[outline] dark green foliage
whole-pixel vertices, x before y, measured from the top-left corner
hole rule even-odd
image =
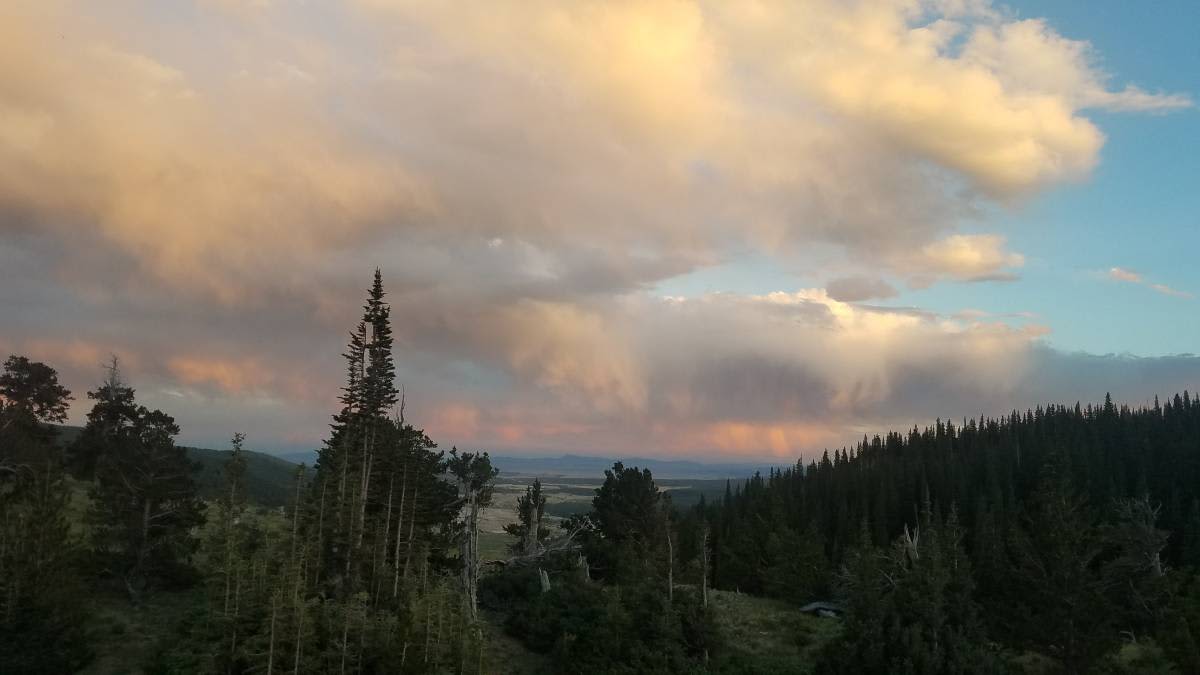
[[[583,581],[572,575],[555,576],[554,586],[549,592],[540,593],[534,572],[527,567],[488,578],[481,591],[482,595],[508,610],[504,629],[532,650],[552,655],[557,673],[662,673],[685,672],[698,666],[705,651],[713,649],[716,641],[712,617],[701,605],[696,592],[676,592],[673,602],[668,603],[665,590],[656,584],[613,585]]]
[[[1200,569],[1200,498],[1193,498],[1180,538],[1180,565]]]
[[[162,647],[155,659],[157,668],[205,672],[391,673],[457,670],[471,654],[478,658],[480,632],[470,610],[466,571],[452,545],[471,541],[458,518],[461,506],[486,506],[495,472],[486,453],[452,453],[449,462],[424,433],[403,420],[403,408],[391,410],[396,401],[389,317],[378,272],[360,322],[351,335],[342,403],[314,473],[291,465],[277,489],[284,513],[252,509],[255,456],[243,450],[240,434],[211,488],[215,502],[200,557],[208,580],[202,610],[182,625],[173,643]],[[452,479],[459,477],[467,489],[460,495]]]
[[[118,360],[114,355],[107,369],[107,375],[103,383],[95,390],[88,392],[88,398],[96,402],[87,416],[87,424],[68,449],[68,454],[72,470],[77,477],[89,480],[93,478],[97,465],[101,458],[118,452],[127,431],[139,417],[139,410],[134,399],[134,390],[122,380]]]
[[[829,570],[820,538],[814,527],[810,526],[803,535],[785,527],[768,535],[763,557],[763,590],[770,597],[789,600],[798,604],[803,604],[815,598],[825,596],[828,590]]]
[[[1200,572],[1189,570],[1173,578],[1162,622],[1163,627],[1159,636],[1159,641],[1165,652],[1179,668],[1181,672],[1192,673],[1200,672]]]
[[[171,417],[160,411],[138,406],[130,419],[107,439],[104,453],[98,456],[94,467],[95,483],[90,492],[92,503],[88,517],[95,549],[105,570],[121,580],[132,599],[136,600],[154,582],[176,583],[187,577],[187,563],[197,544],[190,531],[203,522],[203,503],[198,500],[191,476],[194,469],[184,450],[174,444],[173,438],[180,430]]]
[[[605,482],[596,491],[591,510],[587,517],[592,536],[585,537],[586,544],[585,551],[594,571],[610,581],[620,582],[644,579],[647,575],[665,576],[667,527],[670,498],[658,489],[649,470],[625,466],[617,461],[611,470],[605,470]]]
[[[698,668],[717,643],[712,611],[703,605],[698,588],[676,588],[669,586],[671,560],[669,501],[658,489],[649,471],[626,467],[619,461],[607,472],[604,484],[597,489],[590,512],[567,519],[561,527],[584,543],[581,552],[561,550],[537,558],[537,564],[511,566],[482,580],[480,592],[482,605],[506,612],[505,630],[534,651],[552,655],[557,673],[656,673],[685,672]],[[517,509],[523,522],[532,520],[540,490],[528,489],[525,504]],[[595,581],[579,570],[580,553],[599,571],[603,581]],[[551,588],[543,593],[538,576],[544,570],[549,576]],[[518,523],[510,532],[521,536],[528,532]]]
[[[1160,406],[1138,409],[1115,405],[1109,396],[1101,406],[1048,406],[998,419],[965,420],[961,426],[939,421],[933,427],[866,439],[851,449],[826,452],[819,460],[758,476],[728,488],[724,500],[696,509],[696,517],[681,519],[681,527],[711,527],[713,583],[719,588],[787,597],[798,603],[821,598],[821,584],[808,586],[795,561],[813,559],[817,547],[831,570],[866,565],[874,559],[859,552],[882,548],[920,523],[923,502],[931,504],[933,522],[947,522],[954,509],[962,513],[962,548],[971,564],[972,599],[981,605],[985,640],[1039,653],[1067,672],[1108,664],[1123,639],[1143,641],[1166,630],[1169,601],[1180,569],[1200,560],[1200,452],[1200,404],[1185,392]],[[859,615],[882,609],[872,600]],[[882,622],[866,621],[864,632]],[[683,565],[691,570],[696,564],[685,557]]]
[[[67,518],[68,487],[65,478],[62,452],[54,442],[54,431],[46,424],[63,420],[70,393],[57,382],[57,373],[46,365],[16,356],[8,358],[0,375],[0,673],[71,672],[87,661],[88,651],[82,636],[82,613],[78,602],[83,588],[76,570],[78,551],[71,540]]]
[[[0,378],[0,431],[12,428],[23,428],[26,433],[37,436],[42,440],[49,440],[50,433],[46,431],[43,425],[65,421],[68,402],[72,399],[69,391],[57,382],[57,371],[43,363],[31,361],[27,357],[12,355],[5,361]]]
[[[1025,527],[1013,531],[1014,582],[1021,592],[1009,599],[1009,608],[1020,613],[1009,624],[1011,634],[1020,643],[1062,663],[1067,672],[1082,672],[1118,643],[1113,624],[1116,608],[1110,599],[1104,565],[1105,545],[1084,500],[1073,492],[1069,482],[1052,467],[1047,471],[1042,485],[1031,499]]]
[[[943,524],[926,507],[917,527],[904,533],[886,553],[872,547],[867,530],[863,529],[859,547],[849,558],[840,576],[840,591],[846,602],[845,628],[840,639],[829,644],[823,654],[822,672],[859,673],[974,673],[1003,672],[1000,656],[988,649],[974,599],[970,567],[962,547],[962,532],[955,513]]]
[[[534,482],[527,489],[523,496],[518,497],[516,510],[517,522],[505,525],[504,530],[516,540],[509,546],[510,552],[519,555],[536,553],[550,533],[549,529],[542,525],[545,512],[546,498],[542,491],[541,479],[535,478]]]
[[[269,507],[290,506],[293,500],[293,479],[298,465],[286,460],[260,452],[244,450],[243,455],[245,462],[244,490],[248,501],[260,506]],[[199,467],[193,476],[199,496],[207,500],[217,499],[224,485],[222,470],[230,455],[230,451],[187,447],[186,451],[188,458]],[[311,471],[306,471],[307,476],[311,477]]]

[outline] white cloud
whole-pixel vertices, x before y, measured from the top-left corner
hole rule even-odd
[[[900,266],[908,271],[915,286],[925,286],[940,278],[947,278],[967,282],[978,281],[1013,280],[1015,276],[1012,270],[1024,265],[1024,257],[1020,254],[1006,250],[1004,236],[989,234],[965,235],[957,234],[924,245],[919,251],[901,258]]]
[[[1117,267],[1111,267],[1107,274],[1108,278],[1116,281],[1141,285],[1143,285],[1158,293],[1180,298],[1189,299],[1194,297],[1192,293],[1182,291],[1161,283],[1153,283],[1145,279],[1141,274],[1125,268]]]

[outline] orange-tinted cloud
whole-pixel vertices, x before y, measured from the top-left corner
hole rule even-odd
[[[181,383],[191,385],[212,385],[229,394],[242,394],[264,390],[275,381],[275,375],[268,369],[251,358],[229,360],[190,356],[174,356],[167,361],[168,371]]]

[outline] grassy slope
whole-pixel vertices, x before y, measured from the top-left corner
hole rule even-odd
[[[781,601],[724,591],[710,591],[710,598],[723,648],[713,664],[714,672],[765,673],[813,673],[817,650],[837,635],[841,628],[840,620],[813,617],[802,613],[793,605]]]

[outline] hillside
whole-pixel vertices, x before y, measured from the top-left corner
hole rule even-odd
[[[246,462],[245,482],[248,499],[253,503],[267,507],[276,507],[289,505],[294,501],[295,475],[299,465],[272,455],[251,451],[244,451]],[[207,499],[214,497],[223,485],[222,469],[232,454],[231,450],[217,450],[188,447],[187,452],[189,457],[201,465],[194,477],[201,496]],[[310,467],[306,472],[310,477],[312,472]]]
[[[278,507],[290,504],[294,498],[294,479],[298,464],[269,454],[248,450],[244,451],[247,464],[245,478],[247,496],[252,503],[266,507]],[[193,476],[202,499],[214,498],[223,485],[222,470],[231,455],[231,450],[216,450],[204,448],[185,447],[188,456],[200,466]],[[73,442],[83,432],[81,426],[57,426],[59,443],[65,446]]]

